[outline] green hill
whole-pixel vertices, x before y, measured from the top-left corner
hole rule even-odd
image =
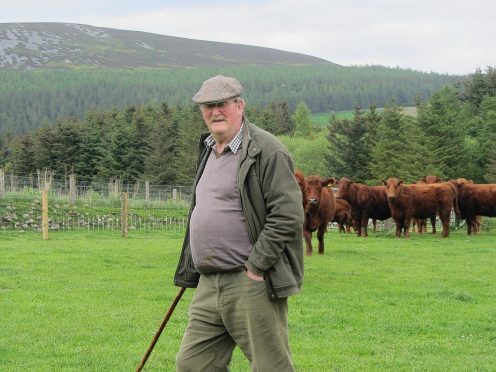
[[[393,100],[400,106],[413,106],[416,96],[426,100],[440,87],[462,81],[463,77],[376,66],[344,67],[312,56],[253,46],[196,40],[132,31],[118,30],[84,25],[57,23],[0,23],[0,131],[22,132],[69,117],[84,119],[91,110],[116,108],[120,110],[130,105],[158,105],[164,102],[170,105],[186,105],[191,103],[191,97],[205,79],[216,74],[237,76],[245,88],[245,97],[249,105],[264,107],[274,103],[286,102],[292,110],[300,101],[304,101],[313,112],[327,112],[353,109],[358,106],[366,109],[370,105],[381,107]]]

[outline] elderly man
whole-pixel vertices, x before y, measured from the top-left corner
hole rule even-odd
[[[303,255],[302,236],[303,214],[301,190],[295,180],[292,157],[276,137],[250,123],[244,115],[245,102],[241,97],[243,89],[237,78],[217,76],[205,81],[193,98],[194,102],[199,104],[204,121],[209,131],[201,138],[198,165],[194,185],[194,193],[187,231],[174,281],[177,286],[196,289],[189,311],[189,321],[176,360],[177,371],[227,371],[234,348],[238,346],[250,362],[252,371],[294,371],[289,345],[287,316],[288,312],[287,297],[299,292],[303,281]]]

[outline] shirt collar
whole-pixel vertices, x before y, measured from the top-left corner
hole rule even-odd
[[[244,122],[243,122],[240,128],[240,129],[233,139],[230,141],[226,147],[230,148],[230,149],[235,155],[241,146],[242,142],[242,138]],[[215,139],[211,133],[205,140],[204,142],[207,147],[214,147],[216,143]]]

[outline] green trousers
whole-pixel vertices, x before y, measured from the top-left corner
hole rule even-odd
[[[287,314],[288,312],[287,299],[269,301],[265,281],[258,282],[248,278],[245,272],[202,274],[189,309],[189,322],[176,358],[176,370],[181,372],[200,371],[229,371],[228,367],[235,345],[239,347],[250,362],[252,371],[265,372],[294,371],[289,347]]]

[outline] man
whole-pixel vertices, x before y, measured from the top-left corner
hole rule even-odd
[[[234,347],[238,345],[250,362],[252,371],[294,371],[288,340],[287,297],[299,292],[303,281],[303,254],[302,235],[303,213],[301,192],[294,177],[293,161],[289,153],[276,137],[250,123],[243,113],[245,104],[241,96],[243,88],[237,79],[218,75],[205,81],[192,100],[199,104],[204,121],[209,131],[201,138],[197,172],[194,183],[194,192],[188,226],[177,271],[174,279],[176,286],[197,288],[189,309],[189,321],[176,360],[177,371],[227,371]]]

